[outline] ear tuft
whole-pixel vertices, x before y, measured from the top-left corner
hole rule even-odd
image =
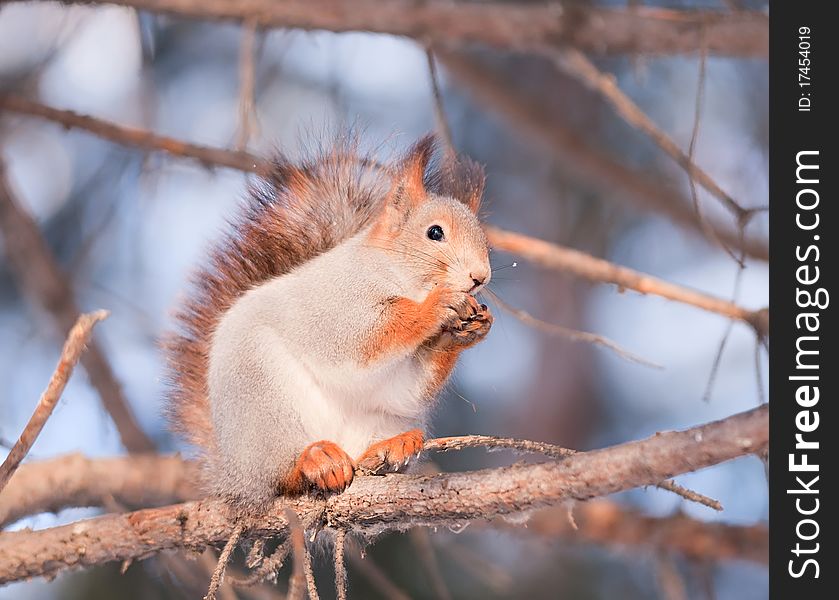
[[[459,156],[447,152],[433,176],[429,181],[428,190],[439,195],[448,196],[460,201],[464,204],[475,214],[479,212],[485,185],[485,176],[483,167],[478,163],[465,156]]]

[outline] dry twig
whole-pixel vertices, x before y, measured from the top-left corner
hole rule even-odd
[[[246,172],[263,173],[268,169],[268,163],[246,152],[209,147],[190,143],[157,134],[140,128],[116,124],[112,122],[67,110],[59,110],[19,96],[8,94],[0,94],[0,110],[41,118],[58,123],[67,128],[79,129],[121,145],[135,147],[148,151],[161,151],[177,157],[193,159],[206,168],[221,166]]]
[[[41,396],[33,414],[17,441],[0,467],[0,494],[31,448],[57,404],[90,338],[95,324],[108,316],[107,311],[99,311],[82,315],[71,329],[61,353],[59,361],[46,389]]]
[[[573,49],[567,49],[555,56],[554,63],[567,74],[575,78],[609,102],[619,115],[631,125],[641,131],[649,137],[684,169],[692,180],[697,182],[714,196],[737,218],[738,224],[744,223],[746,216],[753,213],[742,207],[737,201],[721,188],[709,174],[694,163],[692,159],[664,132],[618,87],[614,77],[603,73],[583,54]]]
[[[5,174],[3,163],[0,159],[0,232],[5,243],[6,257],[24,292],[48,313],[63,336],[67,335],[80,316],[71,285],[64,276],[56,260],[33,219],[18,203]],[[98,393],[105,409],[111,417],[127,450],[131,452],[147,452],[154,449],[153,444],[138,425],[107,359],[94,340],[89,340],[87,352],[80,358],[93,387]]]

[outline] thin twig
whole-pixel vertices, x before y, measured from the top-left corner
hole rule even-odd
[[[307,561],[306,557],[308,553],[306,547],[304,530],[300,518],[293,509],[289,508],[284,511],[288,525],[293,557],[293,566],[291,575],[289,581],[287,600],[301,600],[306,596],[307,582],[307,577],[305,564]]]
[[[630,352],[611,340],[603,336],[570,328],[544,321],[533,316],[524,310],[513,307],[505,302],[495,293],[485,289],[494,299],[497,305],[517,318],[524,323],[549,334],[557,335],[575,342],[582,342],[600,346],[612,351],[623,359],[657,369],[662,369],[662,366]]]
[[[718,511],[722,511],[723,507],[719,501],[684,487],[671,480],[667,480],[657,484],[658,488],[672,492],[688,500],[708,507]]]
[[[242,38],[240,52],[239,70],[240,76],[239,113],[239,126],[236,144],[237,151],[245,151],[249,141],[254,132],[256,123],[255,106],[256,51],[257,23],[256,19],[249,19],[242,23]]]
[[[425,451],[445,452],[473,448],[484,447],[492,449],[509,449],[524,452],[541,454],[553,458],[564,458],[575,455],[577,451],[546,443],[524,440],[481,435],[467,435],[461,436],[434,438],[426,441],[424,447]]]
[[[252,173],[266,173],[269,167],[268,163],[246,152],[216,148],[189,143],[169,137],[159,135],[144,129],[117,124],[112,122],[67,110],[59,110],[16,95],[0,94],[0,110],[12,112],[45,119],[59,123],[65,127],[79,129],[116,143],[139,148],[149,151],[161,151],[174,156],[193,159],[205,167],[221,166]]]
[[[274,581],[279,571],[282,567],[292,548],[292,544],[293,538],[289,538],[278,546],[270,556],[263,558],[261,563],[258,565],[247,564],[254,570],[245,577],[231,577],[230,579],[232,584],[240,587],[250,587],[258,584],[264,581]]]
[[[335,575],[336,595],[338,600],[347,600],[347,575],[345,561],[345,549],[346,529],[339,529],[335,531],[334,552],[334,561]]]
[[[0,494],[33,445],[56,406],[92,334],[93,326],[108,316],[108,311],[101,310],[80,316],[76,323],[72,328],[63,347],[59,361],[46,389],[42,394],[32,416],[4,461],[0,467]]]
[[[433,51],[430,47],[426,49],[426,55],[430,81],[432,90],[437,128],[441,137],[444,141],[447,153],[454,154],[455,150],[452,133],[449,122],[446,115],[442,93],[440,88],[437,67]]]
[[[574,77],[607,100],[622,118],[652,139],[659,147],[679,164],[689,175],[714,196],[739,220],[749,213],[733,197],[723,190],[709,174],[694,163],[684,151],[644,113],[645,112],[619,88],[613,76],[601,72],[585,55],[574,49],[569,48],[558,53],[555,57],[554,63],[567,74]]]
[[[223,580],[226,568],[230,560],[232,554],[238,544],[244,530],[244,526],[240,524],[234,528],[232,534],[225,545],[221,553],[216,567],[212,574],[209,587],[207,593],[203,600],[216,600],[216,595]]]
[[[702,109],[704,102],[706,78],[707,52],[704,40],[703,34],[700,50],[697,89],[694,107],[694,118],[687,156],[690,163],[695,163],[695,152],[701,124]],[[691,171],[688,175],[688,181],[692,204],[699,224],[705,233],[707,238],[717,243],[728,255],[742,266],[743,260],[737,258],[733,251],[717,234],[713,227],[707,221],[701,205],[694,175]],[[744,233],[741,223],[740,228],[741,237]]]

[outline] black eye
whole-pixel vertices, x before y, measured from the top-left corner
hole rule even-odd
[[[441,226],[437,225],[432,225],[427,231],[427,237],[434,241],[442,241],[444,238],[444,232]]]

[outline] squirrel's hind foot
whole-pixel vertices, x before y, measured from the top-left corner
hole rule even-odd
[[[324,440],[310,444],[302,451],[287,479],[281,487],[281,491],[294,494],[300,494],[310,491],[317,491],[338,493],[344,491],[352,482],[354,475],[355,463],[351,457],[335,443]]]
[[[358,460],[357,464],[360,471],[366,474],[384,474],[390,472],[397,472],[407,467],[411,458],[419,456],[424,444],[424,436],[421,430],[415,429],[374,444],[370,446]]]

